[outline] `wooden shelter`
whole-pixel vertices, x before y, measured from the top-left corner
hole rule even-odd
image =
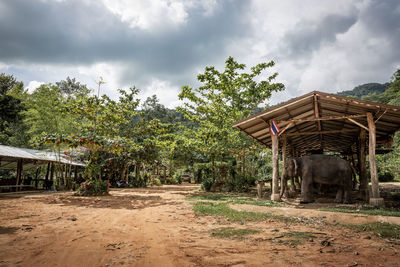
[[[279,172],[278,168],[279,152],[283,155],[283,161],[289,156],[300,156],[317,151],[321,153],[325,151],[336,152],[349,155],[356,155],[359,162],[358,166],[360,177],[360,191],[366,200],[368,199],[368,179],[366,171],[366,153],[368,148],[372,189],[369,201],[371,205],[383,205],[383,200],[379,194],[376,158],[376,146],[391,146],[394,133],[400,129],[400,107],[393,106],[325,93],[317,91],[309,93],[277,105],[257,114],[236,122],[233,126],[259,143],[272,148],[273,156],[273,182],[271,200],[280,200],[278,189]],[[278,134],[271,135],[270,130],[273,120],[277,124],[280,130]]]
[[[43,165],[47,165],[47,169],[46,180],[48,180],[50,175],[50,180],[54,179],[53,178],[54,170],[54,164],[74,166],[75,178],[77,175],[78,167],[84,167],[87,165],[81,162],[74,161],[70,158],[68,158],[64,155],[58,154],[54,152],[43,151],[0,145],[0,170],[16,170],[16,178],[15,185],[3,185],[0,178],[0,188],[5,187],[9,188],[12,187],[17,190],[22,187],[23,187],[20,183],[22,176],[22,172],[33,168],[37,168]],[[64,169],[67,171],[67,168]]]

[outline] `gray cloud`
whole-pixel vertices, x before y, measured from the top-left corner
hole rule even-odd
[[[303,20],[298,23],[295,28],[286,33],[283,39],[283,43],[285,47],[286,56],[294,59],[300,57],[309,56],[313,51],[317,50],[322,46],[336,41],[336,37],[338,34],[342,34],[348,31],[357,21],[357,12],[353,12],[350,14],[345,15],[331,14],[326,16],[320,21],[315,21]]]
[[[156,35],[136,28],[131,28],[103,6],[95,1],[88,3],[84,1],[46,2],[16,0],[7,2],[6,6],[0,14],[0,35],[4,41],[0,42],[0,59],[4,62],[11,63],[21,61],[39,63],[72,65],[76,64],[87,65],[101,61],[119,62],[126,67],[121,76],[121,83],[128,84],[134,82],[142,82],[151,76],[183,82],[182,73],[188,71],[201,64],[209,63],[210,57],[216,60],[227,57],[224,52],[226,43],[230,41],[246,28],[246,22],[236,19],[242,15],[243,2],[228,2],[212,16],[204,16],[200,10],[192,9],[189,14],[188,23],[181,25],[179,30],[173,29]]]
[[[150,84],[162,84],[170,94],[182,85],[195,85],[197,72],[207,65],[222,66],[225,59],[231,55],[249,66],[274,59],[279,73],[278,80],[286,83],[287,91],[279,101],[302,94],[307,90],[325,89],[332,92],[351,89],[361,83],[387,81],[396,68],[400,67],[400,19],[400,2],[396,0],[370,0],[325,2],[309,0],[300,3],[280,1],[221,1],[211,14],[204,15],[204,6],[194,5],[186,8],[186,22],[171,28],[168,21],[152,23],[160,28],[152,31],[129,27],[132,21],[121,20],[121,16],[113,13],[99,1],[79,0],[60,1],[48,0],[28,1],[24,0],[0,1],[0,72],[6,71],[27,82],[32,80],[48,82],[54,82],[69,75],[89,80],[104,74],[98,72],[103,70],[99,63],[109,64],[103,69],[109,70],[108,85],[114,88],[106,90],[112,95],[115,86],[124,87],[134,85],[151,90]],[[82,77],[79,68],[86,68]],[[250,8],[258,5],[261,11]]]

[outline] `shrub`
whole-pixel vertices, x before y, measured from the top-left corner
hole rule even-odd
[[[176,182],[177,180],[177,183],[181,184],[182,182],[182,176],[184,173],[184,169],[179,169],[174,173],[173,178],[173,180],[174,178]]]
[[[152,185],[159,186],[163,185],[162,184],[159,178],[155,178],[153,179],[152,180]]]
[[[166,184],[177,184],[180,182],[175,178],[175,174],[174,177],[167,177],[166,182]]]
[[[94,180],[89,180],[82,183],[81,184],[76,193],[76,195],[85,196],[90,196],[107,195],[108,193],[108,181]]]
[[[380,182],[386,182],[393,181],[394,179],[394,175],[390,172],[383,172],[378,174],[378,178]]]
[[[202,190],[206,191],[210,191],[211,188],[214,183],[214,180],[211,178],[205,178],[202,183],[202,187],[201,185]]]
[[[142,177],[144,178],[138,177],[140,178],[135,177],[133,174],[129,174],[128,178],[129,180],[128,185],[129,183],[129,186],[137,188],[142,187],[146,187],[147,185],[147,177]]]

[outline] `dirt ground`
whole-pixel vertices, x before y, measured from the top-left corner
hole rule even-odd
[[[0,266],[194,266],[400,266],[399,241],[380,238],[368,232],[358,232],[342,227],[329,225],[333,222],[360,223],[387,220],[395,224],[397,219],[389,219],[376,216],[335,213],[316,211],[311,205],[300,208],[274,208],[245,205],[233,205],[234,209],[268,212],[303,218],[300,222],[292,223],[272,219],[256,222],[232,223],[222,218],[211,216],[195,216],[193,210],[193,202],[184,198],[198,191],[199,187],[194,185],[168,186],[140,189],[113,189],[110,196],[98,197],[77,197],[69,193],[41,193],[0,195]],[[210,231],[217,228],[230,226],[238,229],[247,228],[256,229],[260,231],[243,239],[228,239],[212,237]],[[290,242],[284,234],[293,232],[306,232],[313,236],[302,243],[296,244]]]

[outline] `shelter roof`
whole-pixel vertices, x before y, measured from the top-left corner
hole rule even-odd
[[[28,169],[32,167],[36,166],[50,162],[54,162],[76,166],[87,166],[83,163],[74,161],[54,152],[44,151],[29,149],[0,145],[0,169],[16,169],[18,159],[24,159],[24,169]]]
[[[371,113],[374,118],[376,127],[377,143],[390,143],[395,132],[400,129],[400,107],[388,105],[325,93],[317,91],[314,91],[309,93],[272,107],[235,123],[233,126],[248,135],[256,141],[268,147],[271,147],[270,123],[274,119],[280,129],[279,137],[286,137],[288,144],[296,151],[301,153],[311,150],[318,150],[323,149],[327,151],[340,152],[345,152],[350,150],[352,145],[357,141],[359,134],[361,128],[368,128],[366,113]]]

